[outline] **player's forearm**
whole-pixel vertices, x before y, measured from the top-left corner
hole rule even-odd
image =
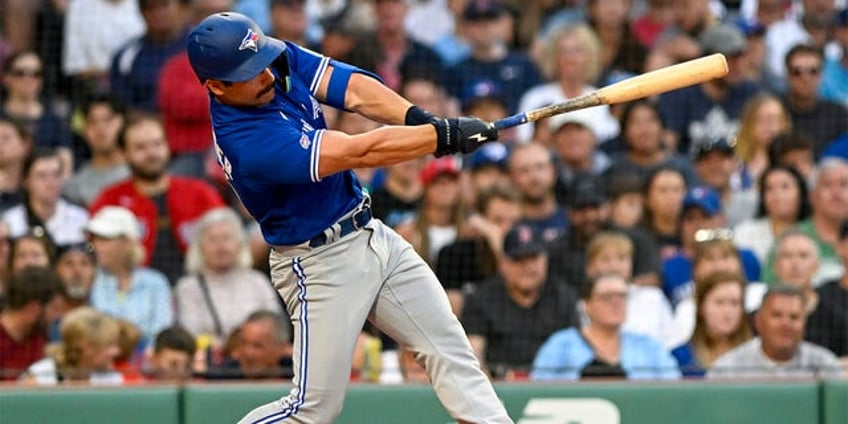
[[[387,166],[407,161],[434,152],[436,148],[436,132],[432,125],[426,124],[418,126],[388,126],[354,136],[349,136],[336,132],[326,132],[321,145],[319,168],[319,173],[322,177],[348,169]]]
[[[371,77],[360,74],[355,74],[351,76],[345,101],[345,106],[349,109],[378,122],[393,125],[400,125],[404,124],[405,115],[411,103],[387,87]]]

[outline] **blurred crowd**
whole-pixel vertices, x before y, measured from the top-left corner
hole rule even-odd
[[[483,367],[496,379],[519,380],[606,378],[648,379],[840,376],[848,364],[848,68],[848,6],[844,0],[6,0],[0,6],[0,379],[41,386],[73,381],[116,385],[164,379],[291,378],[292,320],[268,277],[268,248],[257,225],[240,204],[218,166],[208,111],[209,94],[194,76],[185,53],[185,37],[192,25],[212,12],[235,10],[253,17],[267,33],[373,72],[388,86],[436,116],[474,115],[489,121],[563,101],[651,70],[714,53],[726,56],[730,71],[725,77],[633,102],[580,110],[502,131],[500,140],[464,157],[421,158],[386,168],[354,170],[371,196],[374,216],[396,229],[433,268]],[[427,380],[417,355],[367,323],[356,346],[350,380],[391,383]],[[325,108],[328,127],[353,134],[376,129],[378,124],[352,113]]]

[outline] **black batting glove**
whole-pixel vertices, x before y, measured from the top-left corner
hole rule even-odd
[[[437,136],[437,147],[434,156],[439,157],[456,153],[468,154],[473,152],[485,143],[498,140],[498,133],[491,124],[475,117],[460,117],[458,118],[449,118],[439,119],[429,122],[436,128]]]

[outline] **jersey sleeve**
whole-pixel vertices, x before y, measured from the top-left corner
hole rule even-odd
[[[311,95],[315,96],[321,80],[326,72],[327,68],[330,63],[330,58],[308,49],[286,41],[287,49],[289,52],[289,61],[291,73],[306,83]]]
[[[233,140],[220,143],[219,161],[230,179],[244,178],[261,183],[290,185],[316,183],[321,181],[318,171],[321,141],[325,130],[321,129],[317,130],[301,131],[292,125],[282,125],[278,122],[264,121],[257,122],[250,127],[245,127],[237,134],[216,134],[219,142],[229,137],[238,137],[238,155],[230,155],[227,150]],[[280,120],[289,119],[280,116]]]

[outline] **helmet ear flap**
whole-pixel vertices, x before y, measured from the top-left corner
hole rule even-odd
[[[277,72],[278,77],[277,79],[277,83],[285,92],[289,92],[291,88],[290,69],[288,61],[285,52],[283,52],[270,64]]]

